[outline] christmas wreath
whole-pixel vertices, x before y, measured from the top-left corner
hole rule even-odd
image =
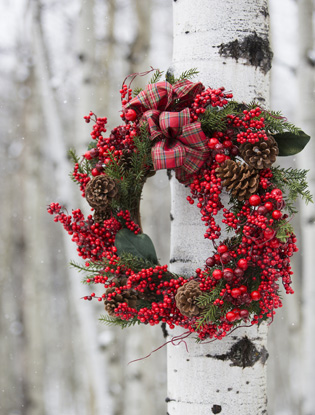
[[[266,319],[272,321],[276,309],[282,305],[279,293],[280,280],[287,293],[292,293],[290,258],[297,250],[296,239],[290,220],[296,210],[294,202],[299,195],[307,202],[313,201],[305,180],[307,171],[274,166],[277,157],[291,155],[302,150],[310,138],[278,113],[265,110],[255,103],[247,104],[235,102],[225,88],[207,88],[200,82],[194,83],[187,79],[196,74],[196,70],[188,71],[177,79],[168,74],[165,81],[161,81],[162,72],[157,70],[144,90],[133,91],[124,81],[121,91],[122,101],[121,125],[106,133],[107,118],[99,118],[92,112],[84,118],[87,123],[93,121],[92,140],[87,152],[80,159],[72,149],[70,154],[74,161],[73,180],[79,184],[82,195],[91,207],[92,213],[85,217],[80,209],[73,210],[71,216],[57,203],[52,203],[47,209],[72,237],[77,246],[78,255],[87,262],[81,265],[72,261],[73,266],[85,273],[84,283],[101,285],[103,291],[98,295],[92,293],[83,299],[104,302],[107,313],[101,320],[126,327],[141,323],[153,325],[165,323],[171,328],[181,326],[188,331],[197,333],[199,339],[211,338],[222,339],[232,328],[244,323],[255,325]],[[205,234],[200,236],[209,240],[209,255],[192,276],[179,276],[169,271],[167,265],[160,265],[152,241],[142,230],[139,210],[142,188],[147,179],[160,169],[173,169],[178,181],[190,189],[189,204],[196,203],[206,228]],[[233,233],[229,239],[220,240],[222,226]],[[224,206],[221,199],[223,189],[229,194],[229,204]],[[216,215],[223,210],[222,224],[216,223]]]

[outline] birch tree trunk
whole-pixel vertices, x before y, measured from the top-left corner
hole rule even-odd
[[[236,100],[248,102],[254,99],[267,108],[269,101],[269,73],[272,55],[269,46],[269,17],[267,0],[258,0],[254,2],[229,0],[224,2],[200,0],[193,1],[182,0],[174,3],[174,34],[173,69],[176,75],[194,66],[200,71],[198,79],[207,86],[218,87],[222,86],[232,91]],[[203,345],[197,344],[193,338],[186,341],[190,353],[182,345],[178,347],[168,346],[168,415],[208,414],[259,415],[267,413],[266,385],[266,361],[268,354],[266,349],[267,327],[262,326],[238,330],[223,340]],[[204,229],[198,210],[188,205],[185,199],[189,191],[172,178],[171,188],[172,203],[171,258],[173,272],[188,276],[211,255],[211,244],[203,239]]]

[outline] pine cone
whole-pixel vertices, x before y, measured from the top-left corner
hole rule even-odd
[[[105,175],[100,175],[93,178],[87,185],[85,191],[85,196],[87,200],[91,207],[99,211],[104,211],[108,209],[110,202],[114,199],[118,192],[118,189],[115,180]]]
[[[275,161],[279,151],[277,143],[273,137],[269,135],[268,140],[261,139],[258,143],[253,144],[248,142],[241,145],[240,148],[240,154],[243,159],[252,167],[259,169],[263,169],[270,168]]]
[[[106,289],[105,294],[106,296],[104,301],[105,309],[110,316],[116,316],[115,312],[114,310],[122,303],[127,303],[128,307],[135,308],[137,301],[137,295],[131,290],[122,290],[120,294],[113,295],[108,298],[108,294],[112,294],[116,291],[116,287],[110,287]]]
[[[196,304],[196,300],[202,293],[199,287],[200,283],[194,280],[191,280],[179,288],[175,297],[176,305],[180,312],[187,317],[191,317],[199,315],[202,309]]]
[[[111,218],[111,209],[101,210],[97,210],[99,209],[95,210],[93,217],[95,223],[103,224],[104,220],[107,220]]]
[[[236,162],[231,160],[227,160],[216,169],[217,176],[222,179],[222,186],[226,187],[229,192],[240,201],[247,199],[253,194],[257,191],[259,184],[259,174],[257,170],[245,164],[241,164],[240,162]]]
[[[130,169],[132,164],[131,163],[131,157],[132,153],[128,150],[122,150],[122,153],[119,160],[119,164],[121,167],[123,172],[125,172]]]

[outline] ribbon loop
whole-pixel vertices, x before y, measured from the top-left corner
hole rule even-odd
[[[188,184],[193,176],[202,166],[209,155],[209,149],[207,145],[208,140],[201,128],[201,122],[190,122],[190,111],[188,107],[193,101],[197,93],[201,92],[203,87],[201,83],[193,83],[187,80],[183,80],[172,85],[165,81],[149,85],[126,105],[125,109],[134,109],[138,115],[142,115],[142,120],[147,122],[150,134],[150,139],[155,142],[151,151],[152,159],[155,170],[164,169],[175,169],[177,178],[181,183]]]

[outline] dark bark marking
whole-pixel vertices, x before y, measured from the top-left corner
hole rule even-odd
[[[247,36],[241,40],[236,39],[228,43],[219,45],[218,47],[220,56],[226,57],[230,57],[238,61],[239,58],[244,58],[251,66],[259,67],[262,72],[266,74],[271,68],[273,53],[270,48],[270,46],[268,38],[263,38],[257,35],[255,31],[253,33]]]
[[[259,102],[263,103],[267,100],[265,98],[258,96],[256,96],[255,99],[257,101],[261,101]]]
[[[83,53],[79,53],[77,56],[78,60],[82,61],[80,62],[84,62],[88,59],[86,59],[86,55]]]
[[[269,15],[268,8],[266,7],[262,7],[262,10],[261,8],[260,12],[265,18],[269,17]]]
[[[206,357],[209,357],[224,361],[227,360],[232,360],[230,366],[236,366],[244,368],[247,367],[252,367],[259,359],[264,366],[267,360],[269,355],[264,345],[260,351],[258,351],[254,344],[246,337],[243,338],[233,345],[228,353],[220,355],[214,355],[207,354]]]
[[[168,397],[166,397],[165,400],[166,403],[173,401],[175,401],[175,399],[172,399]]]
[[[170,215],[170,221],[173,221],[174,219],[174,218],[173,216],[171,212]]]
[[[190,359],[186,359],[187,362],[191,360]]]
[[[163,333],[163,337],[166,338],[168,337],[168,332],[166,328],[166,324],[164,321],[161,325],[162,333]]]
[[[213,414],[217,414],[221,413],[222,409],[223,408],[219,405],[215,405],[217,404],[213,405],[211,409]]]
[[[189,31],[185,31],[185,34],[189,34],[190,32]]]
[[[217,393],[221,392],[219,391],[221,390],[216,390]]]
[[[233,388],[230,387],[226,390],[231,391],[232,391]]]
[[[315,223],[315,216],[312,217],[311,217],[307,220],[307,224],[310,225],[314,225]]]
[[[175,258],[171,258],[170,261],[170,263],[174,263],[179,262],[186,263],[193,262],[189,259],[185,259]]]

